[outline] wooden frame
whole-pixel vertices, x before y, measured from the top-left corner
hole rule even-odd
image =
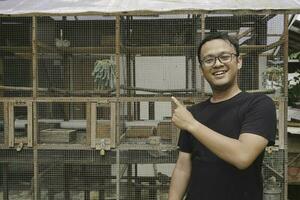
[[[253,45],[241,46],[242,51],[258,50],[263,51],[270,49],[283,44],[284,46],[284,72],[285,78],[283,98],[279,100],[279,122],[278,126],[279,134],[279,148],[286,150],[285,160],[287,157],[287,135],[286,130],[287,98],[287,85],[288,31],[288,13],[294,13],[292,11],[256,10],[251,11],[235,10],[203,11],[189,11],[184,10],[180,11],[164,12],[139,11],[124,13],[117,12],[108,14],[106,13],[85,13],[81,15],[107,15],[116,17],[115,30],[116,32],[115,37],[116,43],[114,47],[71,47],[60,50],[63,53],[108,53],[116,55],[116,96],[108,97],[39,97],[38,92],[42,91],[47,91],[47,88],[38,88],[38,67],[37,63],[38,47],[47,48],[51,51],[56,50],[39,43],[36,35],[37,25],[36,16],[45,16],[45,14],[31,14],[32,18],[32,47],[13,47],[1,46],[0,50],[4,50],[16,54],[23,58],[32,59],[32,87],[0,86],[0,89],[19,91],[32,91],[32,97],[4,97],[0,99],[4,104],[4,146],[15,147],[14,120],[14,107],[18,106],[18,102],[23,102],[23,106],[27,106],[27,146],[34,148],[34,199],[39,199],[39,178],[37,149],[68,149],[77,150],[81,149],[88,150],[96,148],[96,141],[97,103],[103,101],[110,103],[111,120],[110,124],[111,128],[110,136],[112,148],[116,148],[117,154],[117,165],[120,161],[120,154],[119,150],[127,150],[131,149],[138,150],[152,150],[154,147],[147,145],[120,145],[120,102],[147,101],[170,101],[170,96],[157,95],[149,96],[133,96],[134,92],[130,92],[140,88],[136,88],[134,83],[132,89],[128,84],[127,91],[131,96],[122,96],[120,90],[125,88],[120,87],[120,55],[121,51],[120,16],[137,15],[144,16],[148,15],[169,14],[186,14],[201,15],[201,36],[204,37],[205,31],[205,19],[207,14],[233,14],[237,15],[252,14],[256,15],[261,14],[284,14],[285,19],[284,24],[285,29],[281,39],[274,43],[267,45]],[[70,144],[66,145],[61,145],[57,144],[45,146],[37,144],[37,102],[81,102],[86,103],[86,118],[87,122],[86,133],[87,140],[85,145]],[[145,55],[176,54],[182,54],[187,51],[192,51],[196,47],[187,45],[179,46],[163,46],[143,47],[122,46],[123,49],[133,54],[141,53]],[[207,96],[204,92],[204,79],[201,79],[201,87],[199,95],[182,97],[178,100],[198,102],[203,100]],[[172,150],[176,149],[178,137],[178,132],[173,135],[171,145],[155,147],[157,149],[168,149]],[[78,13],[68,13],[63,16],[69,16],[78,15]],[[248,34],[251,30],[244,32],[238,36],[241,37]],[[286,180],[284,194],[286,199],[287,191],[287,182]],[[63,14],[50,14],[50,16],[60,16]],[[119,188],[117,188],[117,195],[119,198]],[[193,62],[193,71],[196,66]],[[117,180],[121,179],[118,173]],[[27,15],[14,15],[17,16],[29,16]],[[172,111],[175,109],[172,103]],[[61,93],[66,92],[58,89]]]
[[[27,147],[32,147],[33,145],[33,123],[32,106],[32,102],[28,101],[30,102],[17,103],[11,102],[5,104],[7,108],[4,110],[8,109],[8,114],[6,115],[8,118],[8,146],[10,147],[14,147],[15,145],[15,118],[14,113],[15,107],[26,107],[27,109],[27,142]],[[20,141],[18,142],[22,143],[25,141]]]

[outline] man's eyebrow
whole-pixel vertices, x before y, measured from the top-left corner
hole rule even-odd
[[[208,57],[216,57],[221,55],[225,53],[233,53],[228,51],[227,51],[224,51],[220,52],[220,53],[216,55],[214,54],[210,54],[203,56],[203,58]]]

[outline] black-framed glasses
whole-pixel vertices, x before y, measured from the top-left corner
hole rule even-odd
[[[237,57],[238,55],[234,53],[224,53],[218,56],[208,56],[204,58],[200,61],[202,66],[205,67],[213,67],[216,63],[216,59],[220,60],[218,61],[224,64],[230,63],[232,61],[232,57],[235,56]]]

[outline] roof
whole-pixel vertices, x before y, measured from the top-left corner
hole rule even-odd
[[[299,52],[300,50],[300,15],[297,15],[293,16],[289,25],[289,47],[292,52]]]
[[[122,13],[127,14],[138,12],[151,12],[157,13],[177,11],[253,11],[270,10],[281,11],[287,11],[295,13],[300,11],[300,0],[283,0],[285,1],[271,0],[248,1],[242,0],[83,0],[16,0],[0,0],[0,14],[7,15],[41,15],[78,14],[109,14],[113,15]]]

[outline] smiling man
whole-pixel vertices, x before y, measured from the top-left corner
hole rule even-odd
[[[173,172],[169,194],[169,200],[181,200],[185,196],[187,200],[263,200],[263,185],[261,172],[261,168],[265,146],[274,144],[276,128],[276,110],[272,99],[263,94],[251,94],[241,91],[238,85],[237,79],[238,73],[242,66],[242,59],[239,53],[239,45],[237,40],[225,33],[216,33],[210,35],[201,42],[198,49],[198,57],[203,75],[210,85],[213,92],[211,97],[207,100],[203,102],[186,109],[176,98],[172,97],[173,101],[177,105],[172,118],[173,123],[181,130],[178,144],[179,148],[179,154],[177,162]]]

